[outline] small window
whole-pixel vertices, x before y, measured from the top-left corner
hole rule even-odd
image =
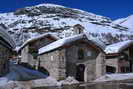
[[[78,34],[83,33],[83,31],[84,27],[82,25],[78,24],[77,23],[74,27],[76,33]]]
[[[92,56],[92,53],[89,49],[87,52],[87,56],[89,57]]]
[[[130,72],[130,68],[128,67],[121,67],[121,71],[122,73],[126,73]]]
[[[78,59],[80,60],[84,59],[84,50],[83,49],[79,49],[78,52]]]
[[[37,49],[33,47],[29,47],[29,53],[34,57],[32,58],[37,59],[38,51]]]
[[[116,68],[112,66],[106,66],[106,73],[111,74],[111,73],[115,73],[116,72]]]

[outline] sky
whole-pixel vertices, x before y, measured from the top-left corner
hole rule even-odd
[[[23,7],[36,5],[44,3],[50,3],[62,5],[68,7],[80,9],[90,12],[100,15],[104,16],[109,17],[113,20],[120,18],[126,17],[132,14],[133,14],[133,0],[0,0],[0,13],[2,13],[14,11],[19,8],[23,8]]]

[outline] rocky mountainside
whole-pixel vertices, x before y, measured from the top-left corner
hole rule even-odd
[[[130,29],[130,31],[133,31],[133,15],[131,15],[125,18],[122,18],[114,21],[113,23],[116,24],[118,24],[122,26],[126,27]]]
[[[1,13],[0,16],[0,23],[4,24],[8,29],[7,31],[13,36],[17,44],[17,46],[19,46],[25,41],[30,38],[32,38],[44,33],[48,32],[52,32],[57,34],[58,36],[62,38],[65,37],[65,34],[69,34],[70,36],[73,32],[72,31],[72,27],[77,24],[79,24],[83,26],[84,27],[84,31],[91,37],[97,38],[108,44],[119,41],[124,40],[131,39],[133,38],[133,34],[131,34],[131,30],[127,27],[122,26],[118,24],[112,22],[109,18],[98,15],[80,10],[76,9],[68,8],[63,6],[51,4],[41,4],[36,6],[21,8],[23,9],[18,9],[17,11],[8,13]]]

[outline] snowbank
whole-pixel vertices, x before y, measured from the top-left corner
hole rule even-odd
[[[123,80],[127,80],[131,79],[129,80],[133,79],[133,73],[128,73],[124,74],[107,74],[93,81],[96,82],[100,82],[113,81],[118,81]]]
[[[27,81],[7,81],[7,79],[5,78],[0,78],[0,89],[30,89],[38,87],[43,87],[58,86],[67,85],[78,84],[79,82],[75,79],[73,77],[69,77],[64,80],[58,82],[57,80],[51,77],[48,77],[44,79],[39,79]]]
[[[0,86],[3,85],[7,84],[8,83],[8,79],[6,77],[2,77],[1,79],[0,77]]]
[[[41,79],[33,80],[32,83],[32,87],[37,87],[50,86],[57,86],[58,85],[58,81],[55,79],[51,77],[47,77],[46,79]]]
[[[6,79],[5,78],[1,78],[5,80],[3,81],[2,82],[0,77],[0,89],[29,89],[37,87],[44,87],[53,86],[57,86],[57,82],[58,84],[57,80],[51,77],[47,77],[46,79],[39,79],[27,81],[6,81]]]

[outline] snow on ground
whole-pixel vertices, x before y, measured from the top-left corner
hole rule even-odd
[[[31,87],[42,86],[57,86],[57,82],[58,84],[57,80],[49,76],[45,75],[45,74],[40,72],[36,70],[28,69],[20,65],[16,64],[15,64],[12,62],[10,62],[10,67],[9,71],[10,70],[8,74],[6,76],[2,77],[0,77],[0,89],[1,89],[2,86],[10,85],[9,86],[10,87],[11,87],[10,84],[11,85],[15,83],[22,85],[24,85],[20,83],[22,82],[27,83],[31,82],[29,83],[32,85],[30,85]],[[8,88],[11,89],[12,89],[12,88]]]
[[[126,48],[128,46],[132,44],[133,44],[133,41],[131,40],[126,40],[128,41],[124,41],[112,44],[107,46],[104,51],[105,51],[106,54],[117,53],[118,53],[122,50]]]
[[[58,84],[57,80],[51,77],[48,77],[44,79],[39,79],[27,81],[7,81],[7,79],[5,78],[0,78],[0,89],[29,89],[37,87],[44,87],[53,86],[57,86]]]
[[[8,79],[5,77],[1,77],[0,80],[0,86],[3,85],[7,84],[8,83]]]
[[[6,76],[2,77],[0,77],[0,88],[5,86],[12,87],[12,85],[13,85],[17,84],[19,88],[20,87],[22,86],[25,87],[23,86],[33,87],[54,86],[60,86],[64,84],[70,84],[68,85],[77,83],[79,82],[72,77],[69,77],[64,80],[60,81],[58,81],[54,78],[50,76],[45,75],[45,74],[35,70],[31,70],[16,64],[12,63],[10,63],[10,71]],[[9,89],[7,88],[2,88],[3,89]],[[10,89],[15,89],[13,88],[9,88]]]
[[[42,79],[32,80],[32,87],[36,87],[47,86],[57,86],[58,84],[58,82],[55,78],[51,77],[47,77],[46,79]]]
[[[113,81],[117,81],[124,80],[133,79],[133,73],[127,73],[123,74],[107,74],[93,81],[96,82],[100,82]]]
[[[0,78],[0,89],[2,88],[3,89],[31,89],[31,86],[33,88],[37,87],[41,87],[56,86],[69,85],[74,84],[78,84],[79,82],[75,79],[74,78],[69,76],[69,77],[64,80],[58,81],[54,78],[52,77],[48,77],[44,79],[39,79],[27,81],[11,81],[13,80],[7,81],[9,80],[5,77]]]

